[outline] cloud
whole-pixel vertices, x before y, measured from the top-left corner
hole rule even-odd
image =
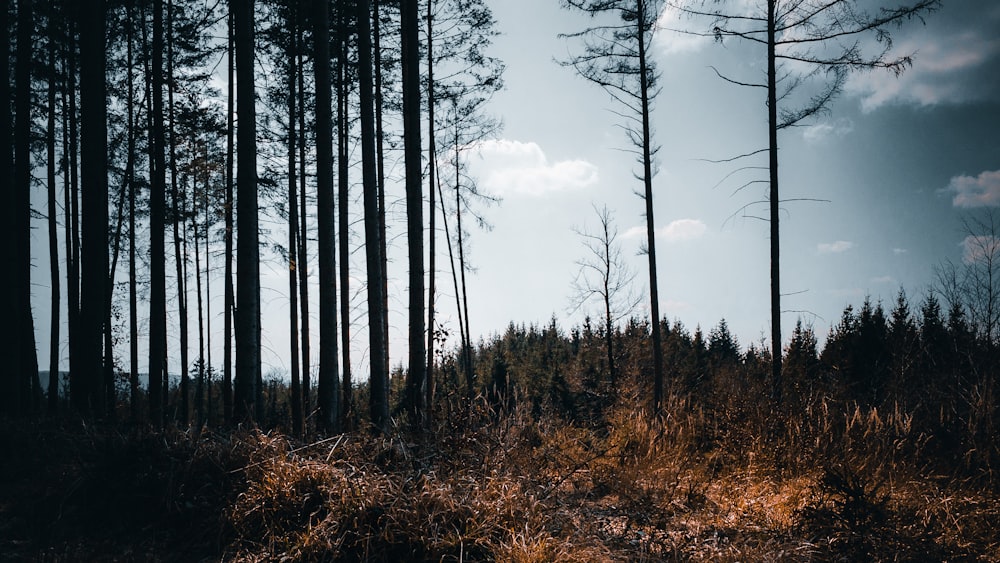
[[[977,177],[962,175],[952,177],[945,191],[954,192],[953,205],[957,207],[967,208],[980,207],[991,207],[1000,206],[1000,170],[981,172]]]
[[[818,142],[828,137],[833,136],[842,137],[853,131],[854,127],[854,122],[846,118],[842,118],[831,122],[823,122],[807,127],[803,131],[803,139],[808,142]]]
[[[969,235],[959,244],[963,249],[963,261],[967,264],[973,264],[988,259],[995,261],[1000,261],[1000,238],[988,235]]]
[[[656,236],[668,243],[672,243],[697,239],[704,235],[707,230],[707,226],[702,221],[695,219],[681,219],[673,221],[667,225],[656,230]],[[646,233],[646,226],[636,226],[627,230],[622,236],[627,239],[632,238],[644,238]]]
[[[657,233],[668,242],[676,242],[697,239],[704,235],[707,229],[706,225],[702,221],[694,219],[680,219],[672,222]]]
[[[893,284],[897,282],[892,276],[886,275],[884,276],[875,277],[871,279],[872,283],[879,284]]]
[[[899,76],[887,71],[876,71],[852,74],[846,86],[847,91],[860,97],[863,111],[867,112],[889,103],[910,103],[922,106],[962,103],[996,96],[993,87],[994,81],[983,78],[992,75],[1000,50],[1000,40],[990,28],[989,17],[977,18],[973,15],[972,20],[983,24],[984,29],[965,29],[945,30],[918,27],[916,32],[897,42],[888,57],[913,54],[913,66]]]
[[[578,159],[550,162],[538,143],[501,139],[479,142],[473,150],[480,160],[473,164],[480,179],[479,183],[487,192],[502,195],[516,195],[539,196],[555,193],[579,190],[596,184],[599,180],[598,167],[588,162]]]
[[[685,31],[697,31],[690,18],[685,18],[678,9],[670,5],[666,5],[657,20],[653,42],[665,55],[688,54],[697,52],[713,42],[712,37],[693,34]]]
[[[839,240],[831,243],[819,243],[817,246],[817,251],[821,254],[843,253],[853,248],[854,244],[848,241]]]
[[[893,248],[892,251],[894,255],[898,256],[906,254],[908,250],[904,248]]]

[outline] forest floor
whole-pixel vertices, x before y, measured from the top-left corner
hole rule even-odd
[[[695,435],[698,427],[678,418],[653,424],[640,412],[617,412],[597,430],[526,416],[454,415],[426,440],[399,430],[379,437],[359,432],[310,441],[295,440],[276,432],[155,432],[64,423],[4,424],[0,433],[0,561],[983,561],[1000,561],[1000,499],[994,479],[986,476],[960,478],[905,460],[910,446],[881,419],[856,422],[869,428],[851,455],[801,455],[801,462],[781,461],[782,441],[757,437],[755,443],[705,440]]]

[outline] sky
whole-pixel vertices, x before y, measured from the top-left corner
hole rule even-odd
[[[901,286],[915,302],[933,286],[935,267],[945,261],[961,262],[964,253],[962,220],[1000,205],[1000,3],[946,0],[941,10],[893,32],[894,52],[914,54],[913,66],[899,78],[880,72],[853,75],[828,113],[779,135],[782,199],[801,199],[782,205],[781,224],[783,334],[786,341],[797,318],[813,326],[821,341],[849,303],[858,307],[867,295],[890,308]],[[611,209],[625,257],[636,273],[634,290],[646,296],[636,314],[648,315],[647,258],[640,254],[645,222],[636,165],[609,95],[555,62],[568,57],[579,45],[557,35],[582,30],[588,20],[562,9],[556,0],[498,0],[490,2],[500,33],[489,53],[506,62],[505,85],[488,107],[505,125],[497,137],[484,142],[468,158],[480,188],[501,198],[501,204],[481,209],[492,229],[470,228],[468,292],[472,339],[501,334],[509,324],[547,324],[554,316],[564,330],[601,311],[597,302],[574,311],[572,282],[587,251],[577,231],[597,228],[596,206]],[[707,332],[724,318],[741,345],[767,343],[770,333],[768,224],[751,217],[767,210],[751,204],[765,197],[764,184],[742,185],[767,174],[727,164],[707,163],[767,147],[765,92],[724,83],[712,69],[753,78],[761,76],[764,60],[759,48],[731,41],[721,44],[670,30],[680,28],[702,31],[699,22],[664,13],[650,53],[662,75],[652,117],[659,172],[653,182],[661,316]],[[286,269],[275,260],[262,265],[264,375],[288,371]],[[390,224],[390,347],[393,366],[406,359],[406,275],[404,216],[396,203],[395,224]],[[33,232],[33,305],[40,363],[47,368],[49,295],[45,228],[40,220]],[[444,328],[457,332],[446,252],[438,256],[439,318]],[[217,276],[211,286],[213,359],[221,360],[222,290]],[[356,327],[352,341],[357,377],[364,377],[368,338]],[[361,291],[361,273],[356,274],[351,290]],[[176,357],[176,331],[170,328],[171,349]],[[354,261],[363,265],[363,251],[354,248]],[[44,195],[38,193],[34,205],[44,209]],[[318,356],[313,332],[313,364]],[[745,164],[766,165],[762,158]],[[313,331],[318,326],[313,303]]]

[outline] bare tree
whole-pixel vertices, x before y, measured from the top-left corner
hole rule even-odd
[[[593,300],[599,300],[603,307],[604,319],[604,332],[609,379],[614,388],[617,378],[615,363],[614,340],[615,324],[632,313],[642,299],[631,288],[637,273],[628,267],[618,239],[618,232],[611,213],[606,206],[599,208],[595,205],[594,209],[600,224],[595,232],[582,228],[573,230],[582,238],[585,249],[585,257],[577,261],[579,269],[573,281],[572,311],[577,311]]]
[[[664,4],[662,0],[561,0],[564,7],[583,12],[599,23],[579,32],[559,36],[583,42],[583,52],[560,64],[572,67],[580,76],[604,89],[625,110],[618,113],[624,121],[624,128],[642,171],[635,176],[643,183],[642,197],[645,204],[646,230],[646,250],[649,266],[649,281],[652,339],[654,367],[653,412],[659,414],[663,395],[663,359],[657,279],[652,180],[656,172],[654,158],[659,148],[653,141],[650,117],[653,101],[659,91],[658,83],[659,75],[654,62],[648,57],[648,51],[656,26],[656,22]]]
[[[720,78],[733,85],[766,90],[768,118],[768,148],[747,153],[745,157],[768,153],[768,194],[760,203],[768,203],[770,235],[772,394],[777,401],[781,399],[781,366],[782,362],[779,211],[781,203],[779,188],[778,132],[828,111],[830,104],[842,90],[850,71],[883,69],[898,75],[912,64],[912,56],[891,54],[892,44],[890,29],[914,18],[919,18],[938,7],[940,0],[919,0],[892,8],[872,9],[855,0],[768,0],[763,3],[728,3],[724,0],[696,0],[686,3],[670,3],[682,13],[709,21],[707,31],[694,34],[712,37],[721,43],[731,40],[744,41],[765,50],[766,72],[764,77],[743,77],[715,71]],[[870,36],[874,36],[875,42],[864,42]]]

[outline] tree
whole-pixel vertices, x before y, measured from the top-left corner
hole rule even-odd
[[[329,9],[327,1],[315,2],[314,25],[314,69],[316,76],[316,119],[317,189],[320,296],[320,348],[318,402],[320,417],[319,426],[329,432],[338,432],[340,421],[340,384],[337,324],[337,280],[335,240],[337,236],[333,192],[332,103],[330,64]]]
[[[940,0],[918,0],[892,8],[881,8],[872,13],[855,0],[766,0],[765,5],[740,3],[732,11],[704,8],[706,2],[670,3],[684,14],[709,19],[709,31],[699,34],[712,37],[721,43],[729,39],[745,41],[765,49],[766,73],[764,80],[729,76],[715,70],[721,79],[736,85],[766,90],[768,118],[768,148],[741,155],[747,157],[764,153],[768,155],[768,195],[760,203],[768,202],[770,237],[772,393],[774,400],[781,401],[782,342],[781,338],[780,247],[779,213],[781,202],[779,184],[778,133],[829,110],[829,106],[842,90],[850,71],[884,69],[898,75],[912,64],[912,56],[889,54],[892,46],[890,27],[900,25],[907,20],[921,17],[939,6]],[[861,41],[873,33],[878,45],[873,52]],[[801,102],[801,94],[811,87],[814,93]]]
[[[224,303],[223,382],[222,386],[223,408],[223,419],[227,424],[232,422],[234,414],[233,395],[233,341],[233,327],[235,304],[235,293],[233,285],[234,202],[234,116],[235,86],[234,82],[235,66],[235,28],[233,4],[231,1],[228,5],[227,32],[227,100],[226,167],[224,217],[225,224],[224,239]]]
[[[230,0],[230,8],[233,12],[235,61],[236,65],[237,126],[237,276],[235,324],[236,334],[236,370],[234,398],[234,418],[243,421],[257,419],[262,415],[261,390],[261,327],[260,323],[259,234],[256,156],[256,127],[254,53],[254,0]]]
[[[653,144],[650,120],[652,104],[659,90],[657,85],[659,76],[655,64],[648,56],[648,50],[663,4],[663,0],[561,0],[561,6],[582,12],[599,21],[609,16],[617,16],[618,21],[597,24],[579,32],[559,36],[584,42],[582,53],[561,64],[573,68],[580,76],[601,87],[626,109],[621,118],[627,121],[624,127],[642,170],[636,176],[643,184],[646,224],[646,253],[648,258],[654,377],[652,408],[655,414],[659,414],[663,395],[663,366],[656,259],[652,180],[655,173],[654,159],[659,147]]]
[[[385,268],[380,251],[381,237],[378,218],[378,202],[376,170],[374,96],[372,72],[371,18],[371,6],[369,0],[359,0],[357,4],[358,36],[358,61],[364,214],[367,273],[370,369],[369,385],[371,420],[377,430],[384,431],[388,418],[388,359],[386,355],[386,341],[384,285]]]
[[[573,281],[573,311],[578,310],[593,299],[598,299],[604,307],[604,335],[609,378],[614,388],[617,376],[614,347],[614,327],[619,320],[628,317],[639,304],[640,298],[633,292],[631,286],[637,274],[628,266],[618,240],[618,231],[611,214],[606,206],[599,208],[593,206],[599,221],[598,231],[594,232],[583,229],[576,230],[586,249],[586,257],[576,261],[579,269]]]
[[[299,351],[297,270],[298,266],[298,247],[297,234],[299,229],[298,212],[298,200],[296,170],[297,155],[296,150],[296,87],[299,74],[297,65],[300,45],[298,41],[300,37],[298,15],[295,5],[290,5],[286,15],[286,22],[291,40],[287,44],[286,55],[288,59],[288,131],[287,135],[288,155],[288,238],[290,350],[291,378],[291,409],[293,434],[301,437],[303,430],[303,405],[301,395]],[[298,109],[304,112],[304,108]]]
[[[150,284],[149,345],[149,383],[150,417],[154,427],[163,424],[163,401],[168,391],[164,386],[166,351],[166,325],[165,208],[166,176],[165,139],[162,118],[164,114],[163,97],[163,0],[154,0],[153,7],[152,75],[152,110],[149,115],[152,133],[151,148],[150,225]]]
[[[88,380],[84,395],[76,404],[84,413],[103,412],[105,396],[101,387],[104,361],[102,339],[108,304],[108,230],[107,129],[105,24],[106,20],[104,0],[92,0],[80,9],[81,72],[80,76],[81,116],[82,243],[81,254],[81,348],[85,358],[83,376]]]
[[[422,177],[420,120],[421,116],[419,52],[419,21],[416,2],[401,2],[402,79],[406,205],[407,213],[407,234],[409,265],[409,366],[406,384],[406,399],[414,425],[418,425],[421,414],[422,388],[425,382],[424,310],[423,215]]]

